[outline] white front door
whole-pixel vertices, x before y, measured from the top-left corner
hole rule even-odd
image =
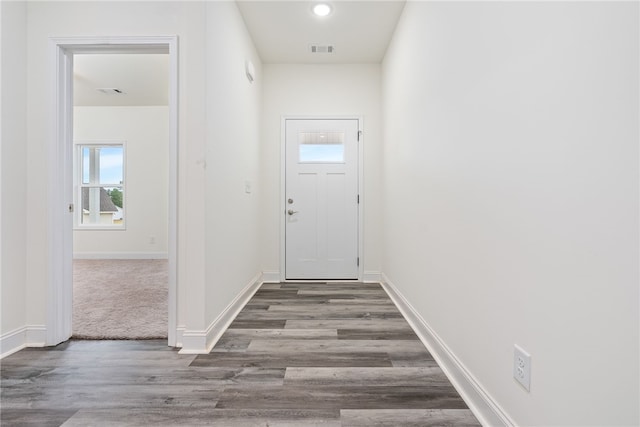
[[[322,120],[318,119],[285,119],[286,164],[285,169],[285,279],[358,279],[358,211],[359,207],[358,182],[358,145],[359,125],[357,119]]]

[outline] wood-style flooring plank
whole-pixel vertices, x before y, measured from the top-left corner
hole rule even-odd
[[[315,426],[330,427],[337,427],[341,426],[339,410],[269,409],[217,409],[213,407],[207,408],[194,408],[188,412],[180,408],[148,408],[126,409],[121,411],[99,410],[80,410],[64,424],[64,427],[80,427],[93,426],[110,427],[133,426],[161,426],[172,427],[180,425],[199,426],[245,427],[251,426],[290,427]]]
[[[70,409],[35,409],[31,408],[23,409],[17,409],[5,408],[3,405],[0,411],[0,426],[23,427],[57,427],[61,425],[75,414],[78,410]]]
[[[387,295],[384,290],[380,289],[364,289],[360,290],[346,289],[334,289],[320,290],[314,289],[312,290],[302,289],[298,291],[298,295],[303,296],[318,296],[335,295],[339,296],[342,295],[346,295],[356,297],[384,297]]]
[[[454,389],[445,391],[425,386],[420,387],[412,386],[390,387],[358,387],[354,386],[334,387],[320,387],[286,386],[280,387],[256,387],[251,389],[244,387],[229,387],[225,389],[217,403],[216,408],[260,408],[283,409],[305,408],[312,409],[429,409],[433,408],[466,409],[466,405]]]
[[[315,339],[336,339],[338,336],[338,331],[335,329],[229,329],[222,336],[229,339],[233,338],[244,339],[266,339],[270,340],[291,339],[300,339],[304,340]]]
[[[337,329],[338,339],[351,340],[419,340],[413,329],[407,328],[405,329],[393,329],[389,330],[381,329],[376,330],[350,329]]]
[[[287,368],[284,380],[284,385],[332,386],[414,386],[418,387],[423,386],[445,389],[450,393],[453,387],[442,370],[438,367],[400,368],[387,368],[383,367],[373,368],[362,367],[334,368]]]
[[[470,410],[465,409],[369,409],[346,409],[341,411],[341,420],[342,426],[349,427],[442,427],[446,426],[467,427],[480,427],[480,424]]]
[[[328,304],[324,305],[320,305],[312,308],[314,316],[321,318],[330,316],[334,314],[346,315],[350,315],[353,313],[362,312],[369,313],[372,311],[376,313],[399,313],[398,309],[392,305],[378,305],[366,306],[364,310],[362,305],[356,304],[347,304],[337,305]],[[310,310],[309,308],[295,305],[271,305],[267,310],[269,313],[282,312],[293,315],[308,315]]]
[[[286,319],[266,320],[258,320],[248,319],[242,320],[236,318],[230,325],[228,330],[231,329],[283,329],[286,324]]]
[[[299,367],[388,367],[393,366],[388,353],[382,352],[334,352],[330,353],[324,352],[305,353],[303,358],[299,352],[288,353],[284,352],[271,353],[267,352],[221,352],[199,355],[190,365],[194,367],[253,367],[276,368]]]
[[[284,320],[313,320],[318,318],[312,310],[296,312],[260,311],[248,311],[244,310],[237,316],[236,320],[246,321],[250,320],[255,321]],[[321,315],[323,319],[402,319],[402,315],[399,311],[389,312],[382,310],[378,311],[375,307],[367,307],[353,312],[336,311]]]
[[[361,330],[404,330],[411,329],[408,323],[404,318],[390,319],[376,319],[369,318],[365,319],[304,319],[286,320],[285,329],[339,329],[352,330],[356,329]]]
[[[90,368],[64,367],[27,372],[27,368],[19,370],[3,370],[2,385],[5,391],[18,388],[24,389],[31,387],[42,389],[49,387],[57,387],[60,383],[70,387],[81,386],[91,386],[100,387],[104,386],[133,385],[155,386],[178,385],[198,387],[203,386],[217,387],[224,385],[266,383],[274,385],[282,384],[285,373],[285,368],[246,368],[230,367],[172,368],[168,366],[161,370],[155,367],[138,367],[134,369],[115,369],[107,367],[97,366]]]
[[[92,385],[68,387],[64,382],[44,387],[37,385],[24,386],[19,388],[11,387],[4,389],[1,397],[3,409],[49,409],[58,408],[69,409],[108,408],[114,409],[125,408],[176,406],[188,407],[209,406],[216,401],[224,390],[225,386],[165,385],[161,387],[145,385],[116,384],[98,388]]]
[[[282,353],[304,353],[311,352],[342,353],[346,352],[355,353],[383,352],[389,354],[411,355],[413,354],[425,356],[429,354],[420,341],[412,340],[304,340],[284,339],[276,341],[256,339],[251,341],[247,349],[250,352],[264,352],[273,354]]]

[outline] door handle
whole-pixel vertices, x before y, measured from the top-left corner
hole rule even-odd
[[[290,209],[287,211],[288,215],[292,215],[296,213],[298,213],[298,211],[295,211],[291,209]]]

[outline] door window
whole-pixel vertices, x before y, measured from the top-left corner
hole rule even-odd
[[[301,132],[298,134],[299,146],[299,159],[300,163],[344,163],[344,142],[345,132]]]

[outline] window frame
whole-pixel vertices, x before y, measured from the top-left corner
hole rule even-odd
[[[126,141],[122,140],[93,140],[89,141],[85,140],[74,141],[74,151],[73,155],[74,167],[73,181],[74,191],[74,202],[75,210],[73,220],[73,229],[87,231],[125,231],[127,222],[126,218],[127,196],[126,186],[127,178],[127,152]],[[123,192],[122,205],[122,223],[109,225],[100,223],[96,224],[82,224],[83,211],[82,204],[82,188],[118,188]],[[122,147],[122,184],[111,183],[99,184],[83,184],[83,161],[82,152],[85,147],[95,148],[104,147]]]

